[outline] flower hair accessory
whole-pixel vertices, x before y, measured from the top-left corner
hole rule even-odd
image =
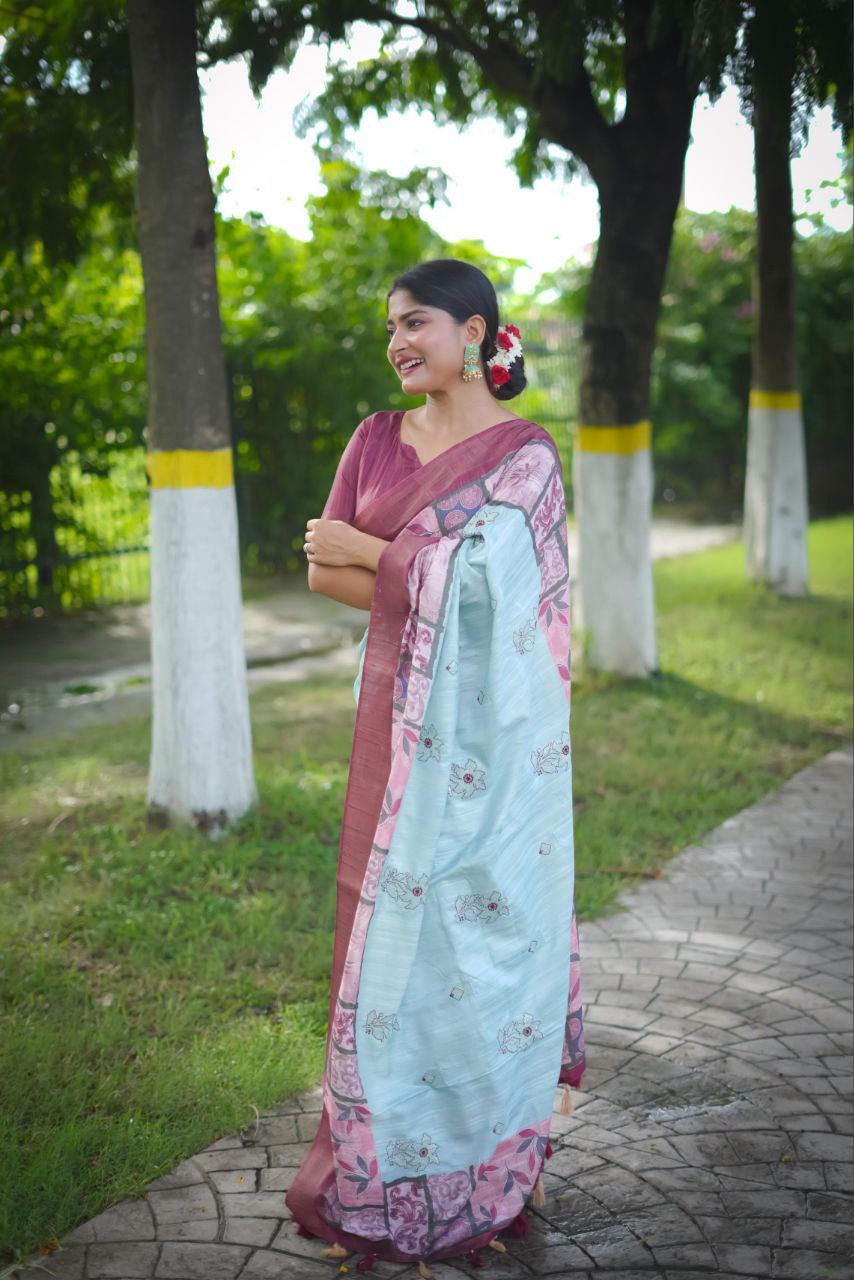
[[[501,324],[498,329],[496,337],[496,353],[486,362],[493,386],[499,386],[509,381],[510,377],[509,369],[511,364],[522,355],[521,333],[518,327],[512,324]]]

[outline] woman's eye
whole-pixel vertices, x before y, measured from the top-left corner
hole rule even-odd
[[[390,340],[393,335],[393,327],[387,327],[387,336]],[[410,320],[408,323],[410,326],[414,324],[420,324],[424,322],[418,320]]]

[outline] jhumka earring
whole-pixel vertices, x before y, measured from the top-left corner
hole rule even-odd
[[[483,373],[479,361],[479,344],[475,341],[471,341],[466,344],[464,355],[464,362],[461,376],[463,380],[467,382],[479,379],[483,377]]]

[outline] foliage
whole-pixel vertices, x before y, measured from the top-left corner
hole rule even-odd
[[[310,200],[311,240],[302,242],[250,215],[245,219],[217,219],[218,273],[225,353],[230,382],[244,568],[296,568],[306,519],[320,512],[340,452],[359,419],[375,409],[407,403],[386,357],[385,296],[395,276],[424,257],[461,254],[486,270],[501,292],[508,291],[516,262],[492,257],[479,242],[445,245],[416,213],[419,204],[444,198],[443,175],[419,169],[402,182],[331,159],[321,166],[325,191]],[[13,495],[17,510],[5,522],[0,498],[4,563],[40,555],[46,562],[69,549],[64,523],[83,536],[89,522],[82,504],[58,493],[57,462],[74,454],[84,475],[106,476],[116,447],[144,448],[145,374],[142,276],[137,252],[122,246],[112,220],[103,212],[94,220],[88,249],[75,264],[49,264],[38,244],[18,259],[10,250],[0,264],[0,404],[0,452],[6,496]],[[97,550],[101,530],[75,551]],[[18,494],[32,513],[31,525],[17,508]],[[46,593],[51,594],[50,574],[43,574]]]
[[[701,501],[725,518],[737,517],[742,503],[752,331],[751,289],[755,231],[753,214],[739,209],[703,214],[681,208],[677,217],[662,300],[654,362],[651,407],[656,500]],[[798,317],[811,511],[826,513],[850,509],[850,455],[852,249],[849,236],[823,227],[795,240]],[[561,295],[553,307],[576,321],[583,314],[590,267],[575,263],[542,279],[542,286],[555,288]]]
[[[517,135],[512,163],[521,183],[529,186],[543,172],[569,177],[588,163],[595,145],[618,145],[621,99],[632,79],[625,60],[667,42],[675,30],[674,49],[684,68],[686,82],[701,86],[714,98],[722,91],[722,68],[734,44],[741,17],[741,0],[696,0],[651,0],[630,19],[619,0],[570,0],[562,5],[528,4],[520,0],[429,0],[405,12],[380,0],[312,0],[298,8],[284,0],[274,0],[235,23],[235,0],[220,5],[222,24],[203,48],[208,64],[233,57],[237,51],[247,54],[253,83],[262,86],[269,72],[268,46],[273,34],[287,46],[300,22],[319,44],[345,39],[349,25],[359,20],[379,25],[382,41],[377,56],[350,68],[340,61],[331,67],[327,84],[316,98],[307,97],[297,122],[299,132],[321,124],[327,145],[344,154],[347,127],[357,125],[368,107],[383,116],[417,103],[429,108],[437,122],[465,124],[489,114],[500,121],[509,135]]]
[[[319,514],[340,452],[360,418],[401,396],[385,353],[385,295],[395,274],[423,258],[437,255],[443,247],[427,225],[409,210],[406,181],[390,191],[381,203],[366,202],[358,169],[338,160],[321,166],[326,191],[309,202],[311,240],[304,244],[264,225],[221,220],[217,231],[226,355],[232,381],[242,539],[247,569],[271,563],[296,568],[307,517]],[[425,175],[417,174],[412,181],[421,185]]]
[[[106,445],[141,442],[145,408],[139,394],[144,381],[142,277],[137,253],[120,245],[107,218],[102,215],[87,252],[75,266],[49,263],[39,244],[28,250],[21,261],[10,251],[0,261],[0,417],[0,469],[21,488],[31,483],[30,468],[49,466],[67,447],[80,450],[87,468],[97,469]]]
[[[500,119],[510,136],[522,132],[512,160],[520,181],[530,185],[541,172],[571,174],[590,161],[595,146],[618,147],[620,100],[632,77],[625,68],[628,49],[635,59],[676,32],[675,49],[689,81],[715,96],[721,91],[723,63],[735,44],[743,0],[652,0],[630,24],[617,0],[576,0],[561,6],[523,4],[520,0],[429,0],[407,16],[377,0],[317,0],[297,6],[292,0],[198,0],[197,17],[200,67],[243,56],[257,94],[276,67],[289,68],[304,37],[330,45],[359,20],[377,23],[382,33],[381,53],[350,71],[336,64],[320,97],[306,100],[296,125],[303,131],[322,119],[332,147],[341,142],[346,124],[356,122],[370,106],[381,114],[417,103],[428,105],[437,119],[465,123],[489,113]],[[48,257],[74,257],[81,251],[87,210],[112,199],[124,217],[129,213],[132,148],[132,92],[125,8],[120,0],[53,0],[3,8],[0,19],[0,105],[11,126],[0,139],[0,246],[21,246],[40,237]]]
[[[133,214],[132,91],[124,0],[52,0],[39,4],[12,0],[0,9],[0,235],[0,257],[10,248],[21,258],[32,243],[39,241],[45,262],[73,261],[84,252],[92,225],[107,205],[115,224],[123,224],[125,240]]]
[[[797,155],[808,138],[810,120],[816,105],[830,103],[835,125],[847,140],[851,138],[852,116],[852,9],[846,0],[753,0],[745,9],[745,21],[742,33],[728,60],[728,72],[738,88],[741,106],[747,120],[752,123],[754,90],[758,85],[768,89],[779,82],[781,72],[791,96],[791,153]]]

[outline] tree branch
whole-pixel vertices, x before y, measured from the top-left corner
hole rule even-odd
[[[545,128],[548,139],[572,152],[586,165],[597,182],[616,153],[610,127],[603,117],[595,100],[589,76],[581,58],[563,83],[548,76],[537,78],[533,64],[521,53],[499,37],[490,37],[486,48],[471,38],[466,28],[458,23],[447,0],[431,0],[447,20],[448,26],[438,23],[425,15],[403,16],[374,3],[365,4],[363,12],[365,20],[385,21],[397,27],[413,27],[437,40],[469,55],[479,67],[485,83],[517,97],[521,104],[533,107]]]

